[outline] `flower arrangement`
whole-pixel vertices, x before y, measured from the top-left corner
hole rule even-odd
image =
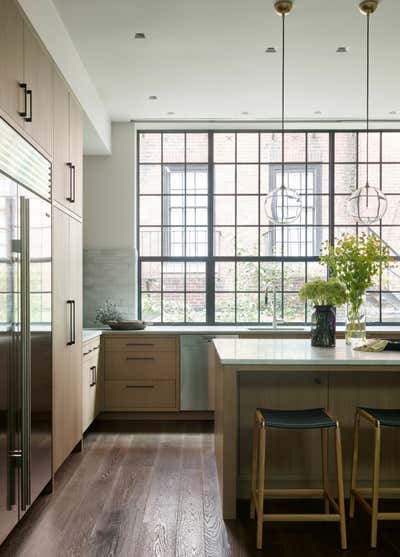
[[[304,284],[299,293],[299,297],[303,301],[311,300],[314,305],[314,311],[312,315],[311,340],[312,346],[325,347],[331,347],[335,346],[336,340],[336,306],[343,305],[346,301],[346,290],[343,284],[336,279],[332,279],[328,281],[317,279]]]
[[[330,274],[341,282],[345,287],[348,306],[348,322],[346,332],[346,342],[350,342],[352,337],[358,335],[361,341],[365,341],[365,325],[361,313],[361,308],[366,290],[372,286],[374,277],[389,267],[392,260],[389,249],[377,236],[363,233],[358,236],[344,234],[336,240],[335,247],[326,242],[321,251],[320,261],[328,266]]]
[[[120,321],[123,317],[121,313],[117,308],[117,305],[109,300],[106,300],[103,305],[99,306],[96,310],[96,314],[95,321],[107,325],[111,321]]]
[[[299,296],[302,301],[311,300],[314,306],[340,306],[346,303],[346,290],[343,284],[336,279],[332,279],[328,281],[317,279],[312,281],[305,283],[303,287],[300,289]]]

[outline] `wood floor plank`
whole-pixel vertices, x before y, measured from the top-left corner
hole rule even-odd
[[[98,423],[85,437],[84,452],[71,455],[55,476],[55,493],[40,498],[0,548],[0,557],[264,557],[336,557],[341,554],[337,524],[313,524],[277,523],[264,525],[264,545],[261,551],[255,549],[256,521],[249,519],[249,502],[238,501],[238,520],[226,522],[222,519],[211,424],[138,422],[122,422]],[[397,523],[380,523],[378,550],[370,550],[368,541],[370,524],[368,518],[358,509],[355,519],[349,522],[349,548],[345,557],[400,557],[400,530]],[[268,507],[276,512],[303,510],[314,513],[319,502],[270,501]],[[383,510],[397,510],[399,502],[382,502]]]
[[[197,469],[183,470],[182,472],[180,486],[180,493],[177,522],[176,549],[175,553],[176,557],[201,557],[205,556],[204,539],[203,493],[203,478]]]
[[[214,450],[214,444],[213,435],[209,433],[205,433],[201,435],[202,447],[201,453],[202,467],[203,491],[203,505],[204,537],[205,553],[206,557],[230,557],[232,550],[229,543],[225,524],[223,520],[219,494],[216,465]]]

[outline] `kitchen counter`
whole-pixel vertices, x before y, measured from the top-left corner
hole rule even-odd
[[[350,480],[354,414],[357,406],[388,408],[399,408],[400,380],[400,352],[365,353],[354,351],[340,339],[335,348],[312,348],[309,339],[214,339],[213,354],[215,382],[215,448],[224,519],[236,518],[236,498],[249,498],[252,429],[255,409],[261,407],[281,409],[327,408],[340,422],[342,431],[345,486],[348,491]],[[320,431],[303,431],[273,430],[268,432],[268,487],[321,487]],[[400,436],[396,428],[387,428],[384,433],[386,447],[393,447],[392,457],[382,461],[382,485],[390,487],[395,482],[398,474],[397,461],[400,450]],[[362,430],[360,467],[359,476],[361,485],[367,485],[370,477],[370,437]],[[331,475],[334,480],[334,466],[331,466]]]
[[[289,366],[293,365],[300,366],[319,366],[340,367],[350,365],[358,369],[368,366],[382,367],[400,364],[400,352],[390,351],[371,353],[356,351],[346,344],[344,340],[337,340],[336,348],[320,348],[311,346],[310,340],[296,339],[230,339],[215,339],[214,344],[219,359],[222,365],[236,365]]]
[[[143,330],[137,331],[133,330],[129,331],[119,331],[108,329],[83,329],[83,335],[92,334],[96,336],[99,334],[132,334],[136,335],[147,334],[165,334],[182,335],[186,334],[221,335],[269,335],[286,337],[303,336],[308,337],[310,333],[310,327],[295,326],[281,327],[274,329],[267,326],[248,326],[234,325],[224,326],[214,325],[206,326],[176,325],[172,326],[166,325],[149,325]],[[386,326],[382,327],[376,326],[369,326],[366,333],[381,336],[400,335],[400,326]],[[337,329],[339,335],[344,332],[344,327],[340,326]]]
[[[101,335],[104,331],[100,330],[88,329],[83,329],[82,332],[82,342],[86,342],[91,340]]]

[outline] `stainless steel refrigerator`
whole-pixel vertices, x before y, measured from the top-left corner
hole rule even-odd
[[[44,488],[51,484],[52,470],[51,466],[52,382],[51,252],[51,205],[50,201],[51,169],[49,162],[0,118],[0,544]]]

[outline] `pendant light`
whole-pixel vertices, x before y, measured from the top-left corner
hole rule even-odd
[[[291,11],[293,7],[293,0],[278,0],[274,2],[274,6],[276,13],[282,17],[282,56],[281,79],[281,111],[282,163],[280,181],[280,185],[269,193],[265,199],[264,206],[265,214],[271,223],[281,225],[293,223],[299,218],[302,207],[301,199],[296,192],[285,185],[285,165],[284,160],[285,156],[285,21],[286,17]]]
[[[370,100],[369,96],[370,80],[370,17],[376,10],[378,6],[378,0],[363,0],[359,5],[359,9],[366,17],[366,114],[366,181],[365,185],[357,188],[355,192],[350,195],[348,208],[351,216],[358,223],[368,225],[375,223],[381,219],[385,215],[387,208],[387,199],[383,192],[379,189],[369,185],[369,108]]]

